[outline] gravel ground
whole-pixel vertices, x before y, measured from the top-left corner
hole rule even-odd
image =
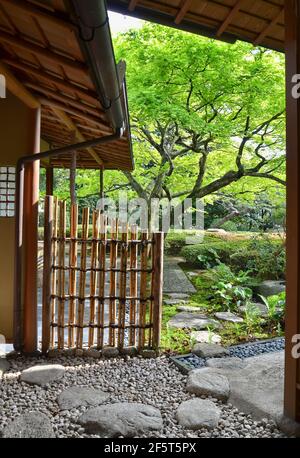
[[[258,342],[240,345],[236,345],[228,348],[229,352],[229,357],[238,357],[242,359],[255,356],[262,355],[260,354],[275,352],[284,350],[285,344],[285,338],[277,338],[272,340],[263,342]],[[185,366],[187,370],[195,369],[205,367],[206,363],[206,359],[199,357],[195,355],[189,354],[188,356],[176,357],[175,359],[177,360]]]
[[[18,381],[21,370],[45,362],[44,358],[19,358],[11,361],[11,368],[3,377],[0,383],[0,431],[11,420],[21,413],[36,411],[44,412],[51,420],[57,437],[88,437],[77,421],[79,415],[85,411],[85,407],[80,408],[69,411],[60,411],[56,400],[61,391],[73,385],[92,386],[110,393],[110,398],[104,403],[121,402],[138,402],[154,406],[160,410],[163,418],[164,424],[163,430],[158,433],[153,433],[142,437],[177,438],[218,437],[239,437],[243,438],[260,437],[284,437],[276,428],[273,422],[269,420],[255,421],[248,415],[243,414],[229,404],[223,404],[215,399],[209,398],[218,405],[222,412],[221,419],[219,425],[215,430],[209,431],[205,429],[194,431],[187,430],[177,424],[176,417],[176,411],[180,403],[194,397],[185,391],[186,379],[168,358],[164,357],[153,359],[130,358],[125,361],[123,358],[117,359],[96,360],[91,358],[58,357],[46,362],[62,364],[66,367],[66,373],[64,379],[42,388]]]

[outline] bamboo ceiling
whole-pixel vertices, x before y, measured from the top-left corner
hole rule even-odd
[[[77,35],[77,27],[72,23],[62,0],[0,0],[0,63],[4,64],[23,86],[40,101],[42,108],[41,137],[53,148],[112,134],[112,130],[107,114],[100,104],[100,98],[94,85],[92,71],[82,53]],[[97,168],[102,167],[112,169],[132,170],[133,166],[129,128],[122,139],[109,144],[78,152],[77,159],[77,168]],[[55,167],[70,167],[70,154],[57,160],[53,158],[51,165]],[[126,98],[123,93],[123,104],[126,105]]]
[[[238,39],[280,51],[284,51],[284,0],[159,0],[108,0],[108,8],[111,10],[170,26],[226,41],[233,42]]]

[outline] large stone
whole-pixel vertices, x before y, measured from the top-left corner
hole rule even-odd
[[[58,403],[61,410],[68,410],[82,406],[96,406],[101,404],[106,401],[109,395],[101,390],[88,387],[78,386],[74,386],[65,390],[59,395],[58,399]]]
[[[225,401],[227,400],[230,394],[230,389],[229,382],[227,377],[219,373],[215,369],[209,368],[200,368],[202,369],[197,369],[190,372],[188,377],[187,384],[187,391],[194,394],[198,396],[204,395],[209,396]]]
[[[208,359],[205,364],[209,367],[221,369],[233,370],[237,370],[242,369],[246,366],[246,362],[242,359],[237,357],[229,357],[225,358],[216,358]]]
[[[280,293],[284,291],[285,291],[285,282],[283,281],[268,280],[263,282],[254,289],[256,293],[266,297],[279,294]]]
[[[63,377],[65,372],[65,368],[61,365],[56,364],[50,365],[40,365],[34,366],[22,371],[20,378],[22,382],[25,382],[30,384],[34,384],[42,386],[59,380]]]
[[[192,294],[196,292],[196,290],[192,283],[191,283],[182,269],[180,268],[176,259],[170,258],[166,258],[164,265],[164,275],[163,290],[165,294],[173,293],[177,293],[181,294],[183,293],[188,294]]]
[[[210,327],[215,329],[219,327],[219,323],[215,320],[206,317],[205,315],[196,313],[181,312],[171,318],[171,319],[168,323],[169,326],[173,328],[186,329],[184,328],[190,329],[201,330],[206,329]]]
[[[24,414],[23,414],[16,418],[6,426],[2,432],[2,437],[5,438],[54,438],[55,436],[51,423],[49,419],[44,413],[36,412],[29,412]]]
[[[195,398],[184,402],[178,407],[177,413],[177,419],[180,425],[192,430],[196,430],[202,428],[212,429],[217,428],[221,413],[214,403],[208,400],[204,400]]]
[[[245,314],[248,312],[252,312],[254,311],[258,316],[263,317],[267,317],[268,315],[268,309],[266,305],[262,303],[249,303],[248,305],[242,306],[239,307],[240,312]]]
[[[87,433],[98,434],[103,437],[107,437],[112,438],[121,436],[126,437],[133,437],[149,431],[158,431],[162,429],[163,424],[160,412],[155,408],[147,405],[135,403],[115,403],[117,404],[112,404],[90,409],[79,418],[79,423],[84,426]]]
[[[224,356],[229,355],[229,351],[221,346],[216,344],[202,343],[198,343],[192,348],[192,353],[199,357],[206,358],[220,357]]]
[[[180,305],[176,307],[176,308],[178,312],[198,313],[202,310],[198,307],[185,305]]]
[[[230,322],[235,323],[241,323],[244,321],[243,318],[240,317],[230,312],[219,312],[215,314],[215,316],[218,320]]]
[[[186,300],[190,298],[190,295],[185,293],[169,293],[168,295],[169,299],[173,299]]]
[[[4,358],[0,358],[0,380],[2,377],[3,373],[7,371],[8,370],[10,366],[9,362],[5,359]]]
[[[197,343],[211,343],[217,344],[221,343],[221,336],[215,333],[208,331],[193,331],[191,334],[191,340],[196,342]]]
[[[187,303],[187,301],[182,299],[178,300],[180,299],[165,299],[164,302],[164,304],[169,306],[181,304],[183,305]]]

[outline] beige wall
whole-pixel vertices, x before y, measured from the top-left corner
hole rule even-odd
[[[16,166],[17,159],[27,154],[32,154],[33,139],[35,134],[34,111],[28,108],[8,91],[6,99],[0,99],[0,166]],[[7,341],[11,341],[13,334],[13,304],[14,252],[14,240],[15,218],[0,218],[0,334],[4,335]]]

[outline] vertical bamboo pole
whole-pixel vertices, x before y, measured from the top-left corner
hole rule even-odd
[[[44,248],[43,271],[43,298],[42,321],[42,351],[45,355],[49,349],[50,343],[50,330],[51,296],[51,281],[52,261],[51,257],[52,247],[53,221],[53,196],[45,196],[44,223]]]
[[[138,287],[137,278],[137,249],[138,251],[137,243],[131,243],[130,248],[130,297],[137,297],[137,285]],[[129,319],[131,328],[129,334],[129,346],[135,346],[136,342],[136,330],[134,326],[136,325],[136,306],[137,302],[136,299],[130,299],[130,314]],[[138,230],[136,225],[131,227],[131,241],[136,241],[138,237]]]
[[[69,308],[69,316],[68,339],[68,347],[74,347],[74,329],[76,313],[76,304],[77,302],[75,298],[76,294],[77,284],[77,273],[76,269],[77,265],[77,253],[78,245],[77,241],[78,235],[78,205],[72,205],[71,208],[70,233],[70,243],[69,262],[70,266],[69,275],[69,293],[70,297]]]
[[[84,322],[85,300],[86,278],[87,252],[87,244],[89,229],[89,208],[84,208],[82,216],[82,232],[81,259],[80,268],[79,293],[78,313],[77,332],[77,340],[76,344],[77,348],[82,348],[83,344],[83,326]]]
[[[140,296],[139,319],[139,331],[138,348],[143,349],[145,345],[145,323],[146,319],[147,299],[147,276],[148,254],[148,246],[147,242],[148,238],[148,231],[142,233],[141,242],[141,259],[140,263],[141,267],[140,280]]]
[[[121,229],[122,233],[121,240],[120,272],[119,280],[119,305],[118,328],[118,346],[121,350],[124,346],[125,328],[126,300],[126,286],[127,268],[128,246],[128,228],[127,224],[123,224]]]
[[[62,200],[59,204],[59,256],[58,254],[59,262],[58,287],[58,293],[59,297],[58,304],[58,318],[57,322],[58,326],[58,348],[63,350],[64,346],[64,323],[65,301],[65,258],[66,218],[66,202]]]
[[[153,268],[152,275],[152,287],[153,305],[152,316],[153,328],[152,345],[155,350],[158,351],[160,346],[161,331],[162,317],[162,308],[163,286],[163,266],[164,244],[164,236],[163,232],[153,233],[152,256],[153,260],[152,264]]]
[[[93,325],[95,324],[95,311],[96,297],[95,299],[97,288],[97,271],[96,273],[97,262],[98,242],[100,227],[100,211],[93,211],[93,218],[92,225],[93,227],[92,232],[92,236],[91,261],[90,286],[90,293],[91,297],[90,306],[90,320],[89,337],[88,344],[90,348],[94,343],[94,329]]]
[[[115,327],[114,327],[116,319],[116,298],[115,300],[116,292],[116,274],[115,269],[117,268],[117,264],[118,242],[117,244],[118,236],[118,220],[111,220],[111,231],[110,254],[110,290],[109,313],[109,346],[115,346]]]
[[[105,302],[104,298],[105,294],[105,282],[106,274],[105,270],[106,266],[106,250],[107,228],[107,220],[106,215],[100,214],[100,234],[101,242],[98,248],[99,258],[99,262],[98,260],[100,270],[98,279],[99,285],[98,289],[99,293],[99,297],[97,319],[98,328],[97,341],[97,347],[102,349],[104,338],[104,312]]]
[[[54,239],[52,245],[52,259],[53,271],[51,285],[51,289],[52,295],[55,296],[57,292],[57,269],[56,271],[57,264],[58,244],[57,240],[58,232],[58,199],[54,198],[53,222],[53,237]],[[55,344],[55,328],[52,326],[55,321],[56,313],[56,304],[57,300],[53,297],[51,300],[51,323],[50,336],[51,348],[54,348]]]

